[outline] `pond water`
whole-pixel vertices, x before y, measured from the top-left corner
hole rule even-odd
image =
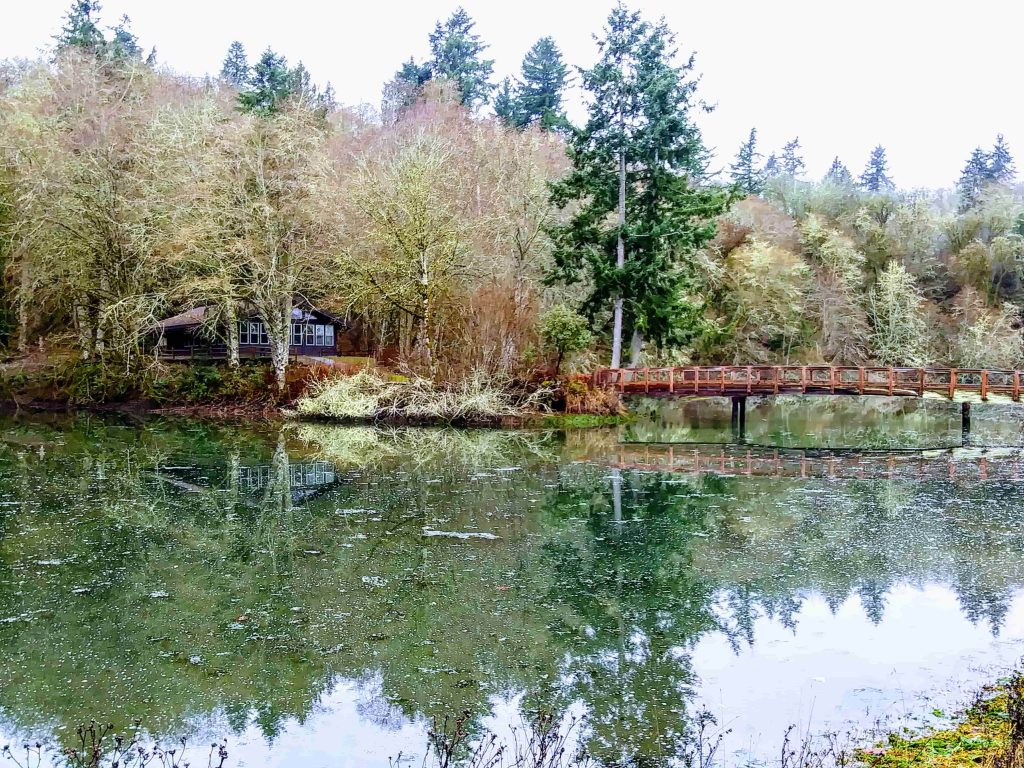
[[[636,445],[642,425],[587,432],[411,430],[388,431],[317,424],[251,427],[159,420],[139,422],[84,417],[3,420],[0,444],[0,743],[39,739],[48,765],[90,717],[126,729],[138,719],[148,736],[165,741],[186,735],[205,766],[205,745],[226,738],[230,766],[387,766],[399,753],[420,766],[431,721],[468,713],[467,729],[504,738],[542,712],[583,721],[574,731],[601,765],[670,765],[692,748],[695,716],[704,707],[717,717],[723,764],[774,759],[786,729],[867,733],[876,723],[917,725],[935,721],[1017,663],[1024,649],[1024,462],[1017,449],[830,453],[725,445]]]

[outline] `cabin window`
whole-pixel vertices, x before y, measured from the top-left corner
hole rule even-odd
[[[260,321],[241,321],[239,324],[239,345],[268,345],[269,339],[266,327],[264,323]]]
[[[315,344],[320,347],[324,346],[325,327],[318,323],[315,327]]]
[[[303,326],[299,323],[291,323],[291,346],[301,346],[303,338]]]
[[[315,333],[313,325],[306,324],[305,329],[305,344],[308,346],[313,346],[315,342]]]
[[[325,325],[325,346],[332,347],[332,349],[335,345],[334,330],[334,325]]]

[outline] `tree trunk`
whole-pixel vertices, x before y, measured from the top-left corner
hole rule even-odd
[[[291,294],[284,294],[281,299],[281,303],[276,317],[267,317],[268,334],[271,345],[271,358],[274,369],[276,385],[279,392],[284,391],[286,384],[286,372],[289,355],[289,341],[292,304]]]
[[[22,354],[26,353],[28,348],[29,314],[28,308],[29,302],[28,288],[26,287],[29,281],[27,273],[27,267],[23,264],[21,269],[19,290],[17,294],[18,298],[18,337],[17,346],[18,352]]]
[[[430,320],[431,322],[431,315],[429,273],[429,263],[424,253],[421,257],[421,273],[420,277],[422,305],[420,336],[420,341],[424,348],[426,360],[432,377],[434,373],[434,357],[432,347]]]
[[[631,347],[630,367],[634,368],[638,367],[639,359],[643,346],[643,335],[638,329],[634,329],[632,334]]]
[[[227,328],[227,355],[229,367],[236,368],[239,366],[239,332],[236,306],[234,301],[230,300],[226,303],[225,310],[225,320]]]
[[[625,252],[624,231],[626,220],[626,165],[625,154],[624,150],[619,152],[619,186],[618,219],[619,230],[617,240],[616,266],[619,271],[625,266]],[[617,292],[614,301],[613,328],[611,368],[615,369],[621,366],[623,314],[623,297]]]
[[[93,341],[92,326],[89,319],[89,311],[87,306],[78,303],[75,308],[74,313],[76,329],[78,334],[81,356],[82,360],[89,360],[91,356],[93,347]]]

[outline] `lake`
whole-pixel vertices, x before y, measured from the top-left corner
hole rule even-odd
[[[92,718],[166,742],[185,735],[203,766],[211,743],[224,739],[232,766],[376,766],[421,765],[431,725],[462,716],[469,733],[521,734],[544,712],[564,724],[602,766],[669,765],[692,751],[699,711],[715,715],[721,764],[775,760],[786,729],[868,740],[882,727],[941,723],[979,687],[1010,670],[1024,654],[1024,468],[1017,422],[976,409],[970,448],[961,448],[960,421],[945,408],[883,401],[865,411],[826,400],[752,409],[745,444],[730,445],[728,404],[643,404],[647,418],[617,429],[580,431],[392,430],[312,424],[239,426],[182,420],[39,416],[3,419],[0,447],[0,743],[40,740],[44,766],[75,741],[75,726]]]

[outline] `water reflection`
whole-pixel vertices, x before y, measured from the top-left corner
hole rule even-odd
[[[775,753],[779,712],[802,716],[809,684],[834,719],[865,717],[863,688],[876,688],[875,704],[885,707],[897,688],[912,696],[953,680],[976,683],[1024,649],[1023,489],[1011,471],[1016,453],[988,456],[984,479],[975,455],[914,456],[915,472],[763,473],[693,467],[641,471],[621,459],[617,435],[503,432],[395,431],[301,425],[282,431],[171,422],[131,425],[81,418],[68,422],[4,422],[0,460],[0,732],[63,742],[74,724],[93,715],[123,726],[140,717],[153,735],[230,736],[235,753],[253,764],[308,765],[330,754],[331,764],[384,765],[389,754],[422,752],[427,721],[468,709],[475,729],[506,725],[522,711],[583,712],[589,720],[588,747],[604,765],[644,765],[678,756],[687,748],[692,714],[702,700],[725,715],[743,740]],[[974,671],[947,666],[970,656]],[[770,689],[775,706],[754,707]],[[899,670],[896,684],[877,670]]]

